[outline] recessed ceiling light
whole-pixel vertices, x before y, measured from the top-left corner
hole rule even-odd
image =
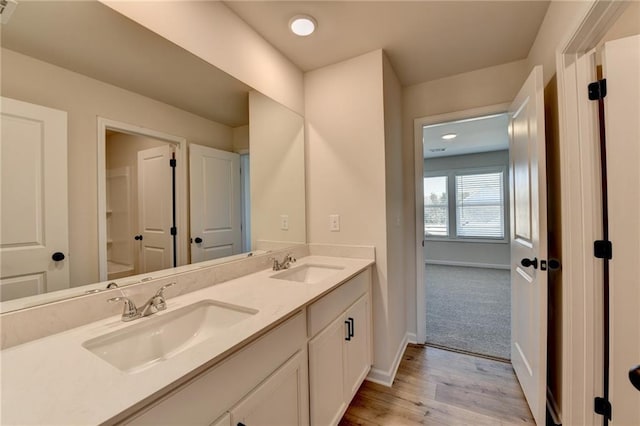
[[[292,18],[289,22],[290,30],[295,34],[299,36],[307,36],[311,34],[315,31],[317,24],[314,18],[310,16],[306,15],[297,15]]]
[[[451,140],[457,137],[457,134],[453,133],[449,133],[441,136],[442,139],[447,140]]]

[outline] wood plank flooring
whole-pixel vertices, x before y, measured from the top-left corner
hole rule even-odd
[[[396,426],[425,424],[434,425],[535,425],[526,401],[510,364],[419,345],[408,345],[392,388],[365,381],[359,390],[341,421],[339,426],[364,425]]]

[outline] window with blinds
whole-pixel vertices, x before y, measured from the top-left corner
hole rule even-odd
[[[448,189],[448,180],[447,176],[432,177],[424,178],[424,225],[425,236],[436,236],[440,237],[449,235],[449,228],[448,224],[449,213],[448,202],[449,204]]]
[[[458,237],[503,239],[505,234],[504,217],[504,201],[503,172],[455,175],[456,207],[456,233]]]

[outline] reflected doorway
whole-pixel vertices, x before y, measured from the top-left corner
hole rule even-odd
[[[105,146],[106,172],[106,235],[107,278],[110,280],[175,267],[175,236],[172,231],[175,227],[174,219],[175,201],[174,174],[175,146],[165,141],[150,137],[107,129]]]

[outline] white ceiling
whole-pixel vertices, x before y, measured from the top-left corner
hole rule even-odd
[[[225,1],[226,5],[304,71],[339,62],[379,48],[384,48],[403,86],[409,85],[526,58],[546,12],[549,1],[451,1]],[[296,14],[309,14],[318,21],[317,31],[309,37],[297,37],[288,30],[288,22]]]
[[[248,92],[251,88],[174,44],[114,11],[101,3],[93,1],[20,1],[9,22],[1,26],[2,46],[24,54],[146,96],[215,121],[234,127],[248,123]]]
[[[508,114],[502,114],[425,126],[423,130],[423,149],[425,158],[432,158],[502,150],[508,149]],[[443,140],[442,135],[454,133],[458,136],[451,140]],[[445,149],[443,152],[438,150]]]
[[[406,85],[521,59],[526,57],[548,6],[548,1],[233,1],[224,3],[304,71],[341,61],[380,48],[385,49],[402,83]],[[2,46],[158,100],[199,115],[234,127],[248,123],[247,94],[249,87],[179,47],[95,1],[23,1],[18,6],[9,23],[2,26]],[[287,23],[292,16],[301,13],[312,14],[318,21],[318,31],[305,39],[295,36],[288,30]]]

